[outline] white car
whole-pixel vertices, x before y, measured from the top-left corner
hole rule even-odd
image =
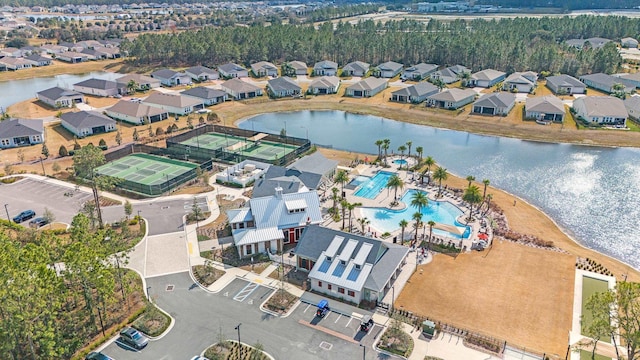
[[[201,356],[196,356],[190,359],[191,360],[209,360],[208,358]]]

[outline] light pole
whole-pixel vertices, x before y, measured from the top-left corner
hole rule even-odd
[[[241,353],[241,343],[240,332],[240,328],[242,324],[240,322],[235,328],[236,331],[237,329],[238,337],[238,353],[240,359]]]
[[[365,360],[366,358],[366,346],[364,346],[364,345],[360,343],[359,346],[362,347],[363,351],[363,354],[362,359]]]
[[[7,205],[8,207],[8,204],[4,204],[5,212],[6,210],[7,220],[10,221],[11,221],[8,210]]]

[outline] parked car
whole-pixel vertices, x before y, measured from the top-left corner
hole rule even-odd
[[[323,299],[318,303],[317,307],[316,316],[322,318],[330,311],[330,308],[327,300],[325,299]]]
[[[203,356],[196,356],[192,358],[190,359],[192,360],[209,360],[209,359]]]
[[[37,228],[45,225],[48,224],[48,220],[42,217],[32,219],[29,223],[29,226]]]
[[[114,360],[114,359],[106,355],[99,352],[90,352],[85,358],[85,360]]]
[[[26,210],[24,211],[23,211],[13,218],[13,221],[16,223],[20,223],[24,221],[28,220],[34,217],[37,214],[32,210]]]
[[[365,315],[362,319],[360,326],[360,330],[364,332],[368,332],[374,324],[374,322],[370,315]]]
[[[139,332],[135,329],[130,327],[125,327],[120,333],[120,337],[121,341],[130,346],[138,350],[144,348],[148,343],[148,338]]]

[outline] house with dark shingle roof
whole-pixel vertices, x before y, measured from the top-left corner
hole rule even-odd
[[[513,93],[502,92],[493,93],[482,95],[478,100],[474,102],[471,113],[483,115],[499,115],[506,116],[514,106],[516,97]]]
[[[137,125],[142,124],[148,124],[164,120],[168,118],[168,113],[166,110],[156,107],[149,106],[138,102],[129,101],[125,100],[121,100],[109,108],[105,110],[106,115],[116,119]]]
[[[173,70],[164,68],[166,69],[156,70],[149,75],[153,78],[160,80],[161,84],[165,86],[169,87],[192,84],[191,77],[185,73],[177,72]]]
[[[384,78],[393,78],[401,73],[403,69],[403,65],[399,63],[390,61],[380,64],[373,69],[373,76]]]
[[[468,86],[474,86],[488,88],[504,80],[506,76],[504,72],[492,69],[485,69],[472,74]]]
[[[95,96],[106,97],[115,96],[119,94],[124,94],[127,92],[126,88],[114,81],[99,79],[92,78],[80,82],[73,85],[74,90],[81,93]]]
[[[252,193],[252,198],[271,196],[276,193],[276,188],[280,187],[285,194],[290,193],[301,192],[313,190],[319,190],[322,185],[331,181],[320,174],[303,171],[276,166],[270,166],[260,179],[255,182]]]
[[[202,100],[206,106],[214,105],[220,103],[222,103],[227,100],[227,92],[217,89],[213,89],[208,87],[204,87],[195,87],[182,91],[180,94]]]
[[[626,121],[628,114],[624,103],[620,98],[609,96],[586,96],[574,100],[573,105],[577,118],[588,123],[606,125],[615,125],[626,126]]]
[[[318,95],[333,94],[337,93],[340,86],[340,79],[335,76],[323,76],[323,77],[316,79],[310,83],[307,91],[309,94]]]
[[[54,87],[38,92],[36,95],[39,100],[55,108],[70,107],[77,103],[84,103],[85,101],[84,95],[75,91],[62,88],[58,87]]]
[[[195,81],[200,82],[219,79],[219,75],[217,71],[211,69],[204,66],[195,66],[188,68],[184,71],[187,75],[191,77],[191,79]]]
[[[473,89],[465,89],[451,88],[427,97],[427,106],[431,107],[435,107],[454,110],[473,102],[477,94]]]
[[[116,121],[98,112],[92,111],[82,111],[78,112],[70,112],[62,114],[60,118],[62,127],[63,127],[79,138],[108,132],[116,130]]]
[[[438,66],[434,64],[419,63],[404,70],[403,75],[402,73],[401,79],[417,81],[422,81],[420,80],[426,79],[434,72],[438,69]]]
[[[180,95],[168,94],[155,92],[142,101],[142,103],[147,105],[165,110],[171,114],[186,115],[194,111],[204,108],[204,103],[202,99],[198,99],[191,97]]]
[[[546,86],[553,92],[558,95],[562,95],[583,94],[586,92],[586,85],[579,80],[574,77],[565,74],[561,74],[561,75],[546,77]]]
[[[254,76],[258,78],[268,76],[274,77],[278,76],[278,68],[273,64],[269,62],[265,61],[261,61],[250,65],[251,69]]]
[[[369,77],[347,87],[345,92],[345,96],[358,97],[370,97],[374,96],[385,89],[388,85],[388,81],[384,78]]]
[[[362,77],[366,75],[370,68],[370,64],[360,61],[356,61],[348,63],[342,69],[341,76],[353,76]]]
[[[280,78],[272,79],[268,80],[267,85],[267,89],[269,93],[272,97],[279,98],[289,96],[299,96],[301,93],[301,87],[292,79],[288,77],[278,77]]]
[[[439,80],[446,84],[450,84],[460,80],[460,77],[465,73],[471,74],[471,71],[467,68],[461,65],[454,65],[456,66],[451,66],[441,70],[437,70],[430,75],[430,79],[435,80]]]
[[[12,118],[0,121],[0,148],[9,148],[30,145],[39,144],[44,142],[44,128],[42,119],[25,119]]]
[[[420,82],[420,83],[403,88],[395,91],[391,93],[391,101],[407,103],[420,103],[426,100],[427,97],[435,94],[439,92],[439,88],[431,83],[425,82]]]
[[[24,58],[27,60],[32,62],[33,66],[37,66],[38,67],[43,66],[47,66],[51,65],[52,61],[52,59],[47,57],[42,56],[38,54],[34,53]]]
[[[218,67],[219,74],[221,78],[228,79],[237,78],[248,77],[248,70],[240,65],[233,63],[227,63]]]
[[[552,95],[547,96],[527,98],[525,105],[525,119],[533,119],[545,122],[562,122],[565,114],[565,107],[562,100]]]
[[[294,252],[297,256],[297,269],[309,272],[308,276],[312,291],[326,294],[336,298],[342,298],[347,301],[358,304],[362,301],[381,301],[391,288],[406,262],[409,251],[407,247],[379,240],[314,225],[306,228],[299,241]]]
[[[314,64],[313,71],[313,76],[336,76],[338,69],[338,64],[335,62],[327,60],[323,60]]]
[[[618,84],[623,86],[622,92],[623,91],[626,93],[630,93],[634,91],[636,86],[633,82],[623,78],[615,77],[614,76],[602,73],[597,73],[595,74],[583,75],[579,78],[581,82],[588,86],[593,88],[607,93],[611,93],[615,92],[614,87],[618,85]]]
[[[244,81],[237,78],[232,79],[228,80],[221,84],[221,88],[231,97],[235,100],[240,100],[253,98],[258,96],[262,96],[262,89],[250,83]]]

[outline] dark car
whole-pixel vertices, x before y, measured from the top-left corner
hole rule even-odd
[[[370,315],[365,315],[362,320],[360,326],[360,330],[364,332],[368,332],[374,324],[374,322]]]
[[[28,220],[34,217],[35,216],[35,212],[32,210],[27,210],[23,211],[13,218],[13,221],[16,223],[20,223],[24,221]]]
[[[130,327],[125,327],[120,333],[120,337],[121,341],[130,346],[138,350],[144,348],[148,343],[148,338],[139,332],[135,329]]]
[[[114,360],[114,359],[106,355],[99,352],[90,352],[85,358],[85,360]]]
[[[29,223],[30,228],[31,227],[35,227],[37,228],[45,225],[48,223],[47,219],[40,217],[32,219]]]

